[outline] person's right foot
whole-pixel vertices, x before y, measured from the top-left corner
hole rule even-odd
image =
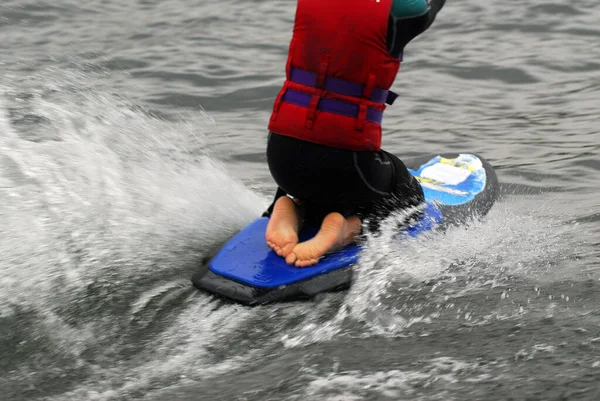
[[[268,246],[281,257],[287,257],[298,242],[298,218],[293,200],[286,196],[278,198],[275,204],[266,231],[266,241]]]
[[[327,253],[340,249],[354,241],[360,232],[361,222],[359,218],[355,216],[346,219],[339,213],[330,213],[325,218],[318,233],[311,239],[296,245],[286,258],[287,264],[293,264],[298,267],[306,267],[311,266],[317,263],[319,259]]]

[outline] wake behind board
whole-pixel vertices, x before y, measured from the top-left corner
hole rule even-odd
[[[198,288],[223,298],[248,305],[253,305],[310,298],[319,293],[349,288],[352,280],[352,266],[359,260],[361,249],[360,245],[350,245],[335,253],[324,256],[317,265],[305,268],[292,267],[267,247],[265,240],[265,233],[268,221],[268,217],[261,217],[248,225],[226,243],[207,264],[192,277],[193,284]],[[409,170],[421,184],[424,192],[426,203],[422,216],[412,225],[403,229],[406,234],[415,237],[436,227],[465,223],[471,219],[484,216],[496,200],[498,193],[498,181],[492,166],[479,156],[471,154],[445,154],[420,158],[405,162]],[[300,232],[299,239],[303,241],[315,235],[317,229],[308,227]]]

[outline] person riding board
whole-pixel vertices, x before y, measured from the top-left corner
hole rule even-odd
[[[267,245],[290,264],[298,267],[313,266],[324,255],[354,242],[360,233],[364,220],[377,221],[397,210],[418,206],[424,202],[423,189],[399,158],[381,149],[381,123],[385,104],[392,104],[397,95],[389,90],[399,69],[404,48],[412,39],[427,30],[444,4],[444,0],[298,0],[294,28],[286,66],[286,80],[275,101],[268,128],[267,159],[271,174],[278,186],[274,201],[264,215],[271,216],[265,233]],[[320,225],[319,231],[312,239],[299,243],[298,234],[302,224]]]

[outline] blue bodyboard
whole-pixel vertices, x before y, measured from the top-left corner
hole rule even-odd
[[[358,245],[351,245],[334,253],[326,255],[314,266],[303,268],[288,265],[283,258],[274,253],[265,243],[265,233],[269,217],[261,217],[248,225],[228,241],[208,263],[208,277],[201,272],[191,279],[197,287],[234,300],[243,301],[238,295],[250,288],[249,299],[258,293],[266,293],[291,286],[347,268],[357,262],[362,248]],[[421,160],[415,169],[408,169],[422,185],[426,202],[423,213],[415,223],[402,229],[407,235],[415,237],[441,224],[452,214],[470,215],[479,210],[480,215],[485,214],[495,199],[497,180],[491,166],[479,157],[471,154],[429,157]],[[311,228],[301,231],[299,235],[301,242],[315,235],[316,229]],[[225,294],[219,294],[219,290],[228,286],[228,280],[235,284],[235,290],[227,289]],[[483,196],[484,202],[475,202]],[[494,192],[493,197],[488,193]]]

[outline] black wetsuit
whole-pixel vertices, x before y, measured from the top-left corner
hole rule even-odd
[[[399,158],[387,152],[355,151],[334,148],[286,136],[269,133],[267,148],[267,156],[269,168],[278,188],[275,199],[288,194],[300,200],[303,219],[310,224],[318,225],[326,214],[333,212],[339,212],[346,216],[357,215],[362,219],[373,218],[371,227],[375,229],[378,220],[387,216],[393,211],[419,205],[424,201],[423,191],[417,180],[412,176]],[[388,26],[387,43],[391,55],[400,58],[406,44],[423,32],[432,24],[438,11],[443,7],[445,0],[428,0],[427,12],[411,17],[396,18],[390,15]],[[273,204],[263,215],[268,217],[273,209]]]

